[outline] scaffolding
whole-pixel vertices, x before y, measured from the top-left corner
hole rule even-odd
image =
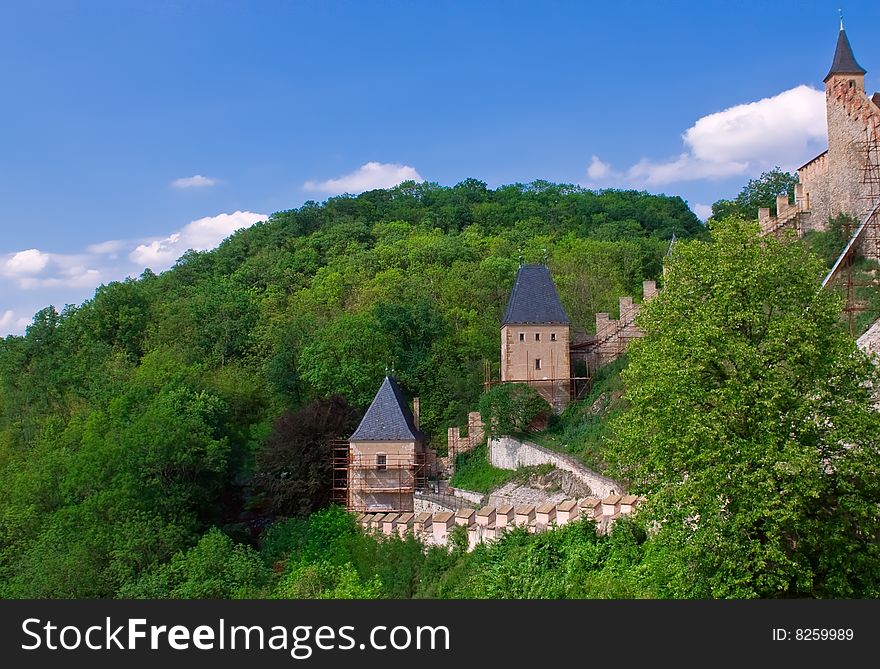
[[[332,445],[333,480],[332,501],[353,512],[407,512],[413,510],[413,497],[416,491],[425,490],[427,483],[427,461],[426,452],[417,450],[413,454],[377,453],[362,453],[355,451],[348,441],[334,441]]]
[[[865,140],[860,145],[865,157],[861,180],[862,186],[862,199],[865,204],[862,217],[856,226],[843,230],[848,242],[823,281],[822,286],[838,290],[844,295],[844,315],[851,334],[855,336],[859,334],[857,320],[858,314],[867,310],[866,291],[877,288],[877,279],[858,265],[859,258],[866,257],[880,262],[880,142],[876,133],[866,128]]]
[[[583,398],[591,378],[590,376],[571,376],[563,378],[524,379],[520,380],[515,379],[505,380],[493,379],[487,375],[483,384],[485,392],[495,386],[509,383],[522,384],[536,389],[552,405],[558,403],[550,399],[557,400],[565,396],[568,401],[575,401]]]

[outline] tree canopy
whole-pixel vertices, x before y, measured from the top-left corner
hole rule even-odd
[[[237,590],[216,585],[225,578],[255,584],[262,578],[250,552],[236,549],[209,529],[217,527],[232,541],[255,541],[265,508],[282,515],[304,514],[326,502],[326,488],[317,484],[325,462],[317,448],[323,426],[304,436],[291,422],[299,410],[341,393],[353,410],[364,410],[390,367],[407,392],[422,398],[421,428],[441,446],[447,426],[461,424],[482,391],[483,359],[498,361],[498,324],[519,261],[548,259],[575,324],[591,329],[595,311],[615,311],[618,294],[637,294],[643,278],[658,277],[668,238],[701,236],[705,230],[681,198],[612,190],[595,192],[571,185],[538,182],[490,188],[471,178],[453,187],[411,182],[389,189],[307,203],[233,234],[212,252],[186,252],[171,270],[102,286],[82,305],[40,310],[24,335],[0,339],[0,597],[111,596],[125,592],[234,596]],[[371,576],[355,583],[343,562],[301,573],[326,592],[373,592]],[[201,569],[202,561],[228,559],[230,571]],[[284,459],[298,469],[282,481]]]
[[[749,180],[734,200],[718,200],[712,206],[712,219],[719,220],[729,217],[737,216],[750,220],[757,220],[759,208],[769,208],[772,216],[777,214],[776,199],[778,195],[786,195],[789,202],[793,202],[798,178],[797,174],[785,172],[776,167],[772,170],[762,173],[759,177]]]
[[[667,595],[692,597],[873,596],[880,594],[880,502],[880,414],[871,406],[880,380],[877,370],[841,326],[839,297],[818,287],[824,265],[801,245],[759,235],[757,223],[734,218],[711,224],[712,242],[694,241],[677,245],[669,261],[664,292],[644,309],[639,321],[647,336],[631,346],[624,378],[630,410],[615,421],[612,460],[635,489],[649,495],[648,524],[656,533],[651,544],[663,554],[656,564]]]

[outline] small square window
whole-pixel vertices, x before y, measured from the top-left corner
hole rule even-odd
[[[557,341],[557,338],[556,333],[551,333],[550,338],[551,341]]]
[[[535,333],[535,341],[540,341],[540,333]]]
[[[536,358],[534,362],[535,362],[535,368],[536,370],[540,370],[541,368],[541,360],[540,358]]]
[[[377,470],[387,470],[387,454],[377,454],[376,460]]]
[[[519,341],[521,341],[521,342],[525,340],[525,333],[519,333]]]

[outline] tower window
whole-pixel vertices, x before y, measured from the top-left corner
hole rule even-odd
[[[849,83],[849,88],[853,88],[854,86],[854,81],[850,80]]]
[[[381,453],[376,455],[376,466],[377,470],[387,470],[387,455]]]
[[[551,341],[557,341],[557,337],[556,333],[551,333],[550,338]]]
[[[523,342],[525,339],[525,333],[519,333],[519,341]]]
[[[541,360],[540,358],[536,358],[534,362],[535,362],[535,368],[536,370],[540,370],[541,368]]]
[[[540,341],[540,333],[535,333],[535,341]]]

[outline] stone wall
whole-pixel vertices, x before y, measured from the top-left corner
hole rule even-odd
[[[777,234],[784,230],[791,228],[795,230],[798,237],[802,236],[805,228],[804,223],[805,213],[801,208],[801,203],[797,202],[793,204],[788,202],[788,196],[783,194],[776,197],[777,216],[771,216],[771,208],[759,208],[758,215],[759,223],[763,234]]]
[[[469,551],[480,543],[496,540],[514,528],[521,527],[532,533],[542,532],[583,519],[596,523],[597,531],[605,534],[619,517],[634,514],[638,507],[646,501],[644,497],[615,495],[603,498],[591,497],[538,505],[522,505],[515,507],[510,505],[486,506],[478,510],[466,508],[455,511],[360,514],[357,521],[365,530],[377,536],[414,536],[427,545],[448,546],[450,533],[459,524],[467,529]]]
[[[876,320],[866,332],[861,335],[857,341],[857,345],[863,350],[871,355],[880,356],[880,320]],[[880,357],[876,357],[877,362],[880,363]]]
[[[595,318],[596,333],[595,343],[590,352],[592,368],[598,368],[612,362],[625,353],[629,344],[633,339],[643,337],[645,332],[634,323],[642,307],[638,304],[634,304],[632,296],[621,296],[619,300],[619,319],[611,319],[608,313],[596,313]],[[643,302],[647,302],[655,297],[658,293],[655,281],[647,280],[643,282]]]
[[[801,212],[808,212],[808,219],[803,226],[807,229],[825,230],[831,214],[828,190],[828,153],[825,151],[807,164],[798,169],[799,184],[796,189],[796,204]]]
[[[457,504],[453,503],[453,498],[449,498],[427,494],[415,493],[413,500],[413,513],[420,513],[425,512],[432,513],[447,511],[454,511],[458,508]]]
[[[869,137],[876,140],[880,131],[880,110],[864,92],[864,77],[834,75],[826,85],[826,105],[828,128],[828,165],[830,213],[831,217],[844,213],[861,219],[868,209],[868,203],[863,197],[866,193],[862,180],[865,163],[865,142]]]
[[[479,412],[469,412],[468,418],[467,432],[465,436],[461,436],[461,430],[458,426],[448,428],[447,439],[447,470],[451,475],[454,471],[456,455],[468,452],[472,450],[484,442],[485,438],[485,428]]]
[[[587,468],[575,459],[569,456],[555,452],[530,442],[523,442],[511,437],[500,437],[489,440],[489,450],[490,462],[493,466],[504,469],[515,470],[523,466],[533,466],[548,464],[567,471],[587,485],[594,496],[604,496],[621,493],[625,490],[622,485]]]

